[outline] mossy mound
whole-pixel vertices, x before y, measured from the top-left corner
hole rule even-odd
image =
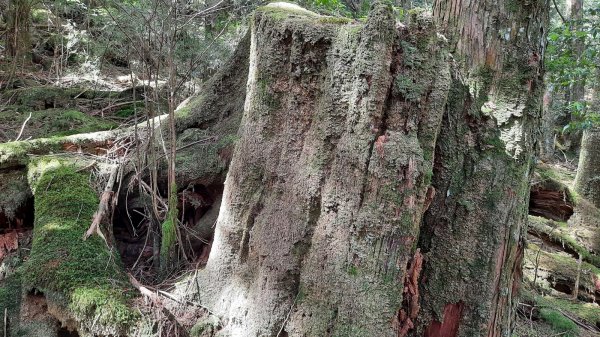
[[[5,101],[7,101],[16,106],[26,107],[30,110],[41,110],[53,108],[74,108],[79,101],[83,101],[101,98],[110,99],[116,99],[123,95],[119,92],[115,91],[105,91],[89,90],[85,88],[77,87],[36,86],[8,90],[1,94],[0,97]]]
[[[575,172],[559,165],[555,165],[547,163],[537,163],[535,170],[535,177],[546,181],[553,180],[562,185],[568,188],[572,187],[575,176]]]
[[[6,126],[7,131],[0,135],[0,140],[5,141],[14,140],[18,135],[22,125],[32,113],[23,130],[21,139],[62,136],[112,129],[118,126],[114,121],[88,115],[80,111],[72,109],[49,109],[30,112],[24,109],[15,108],[17,109],[10,109],[0,112],[0,124]]]
[[[120,264],[120,258],[115,250],[110,250],[107,245],[99,236],[95,235],[85,241],[81,238],[89,226],[100,201],[90,183],[89,174],[78,172],[76,167],[63,160],[42,158],[29,163],[29,179],[36,199],[35,206],[35,219],[32,249],[29,258],[21,270],[24,289],[28,291],[35,290],[43,293],[48,301],[56,307],[53,313],[63,324],[74,325],[81,335],[123,335],[138,320],[138,315],[130,308],[129,301],[133,295],[133,291]]]
[[[74,103],[73,99],[83,91],[81,88],[64,88],[49,86],[39,86],[35,87],[28,87],[9,90],[2,94],[2,98],[5,100],[9,100],[12,104],[27,107],[33,110],[41,110],[51,108],[68,107],[72,107]]]
[[[524,314],[535,319],[534,321],[525,321],[522,318],[517,325],[516,332],[518,336],[537,337],[557,335],[564,336],[598,336],[595,332],[580,328],[574,320],[593,326],[600,326],[600,306],[593,303],[587,303],[545,295],[540,295],[526,287],[522,294],[522,303],[526,303],[528,307]],[[529,311],[533,308],[533,312]]]

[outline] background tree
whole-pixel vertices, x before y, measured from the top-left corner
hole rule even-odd
[[[7,25],[7,30],[5,36],[7,55],[11,57],[15,63],[20,64],[21,66],[25,65],[30,61],[31,53],[31,39],[30,35],[31,17],[30,19],[32,4],[33,6],[32,0],[10,0],[8,3],[8,8],[4,14]]]

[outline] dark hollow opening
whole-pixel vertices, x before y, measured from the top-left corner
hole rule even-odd
[[[197,184],[178,191],[178,202],[179,228],[182,240],[178,242],[180,256],[188,259],[181,262],[192,263],[197,266],[203,266],[206,262],[210,253],[216,220],[219,212],[223,190],[223,184],[215,184],[209,185]],[[129,269],[141,269],[148,273],[153,273],[152,260],[154,253],[154,234],[153,228],[160,226],[159,221],[155,219],[149,197],[132,193],[120,197],[113,219],[113,232],[117,248],[124,266]]]
[[[559,292],[566,294],[567,294],[571,295],[573,290],[571,285],[566,284],[562,282],[557,282],[551,285],[553,289]]]
[[[573,215],[573,202],[565,189],[547,184],[536,184],[530,188],[529,214],[532,215],[537,216],[556,221],[566,221]]]
[[[78,331],[69,331],[67,328],[63,327],[59,327],[57,332],[57,336],[60,337],[79,337],[79,334],[76,332]]]
[[[32,229],[34,224],[34,198],[30,197],[20,206],[14,211],[14,214],[7,214],[0,209],[0,235],[3,234],[14,231],[24,231]]]

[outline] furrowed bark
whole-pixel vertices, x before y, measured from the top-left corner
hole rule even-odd
[[[421,287],[422,307],[418,326],[412,336],[438,337],[443,336],[510,336],[514,321],[517,294],[520,283],[530,179],[542,97],[542,63],[548,17],[546,1],[517,2],[513,1],[438,1],[434,4],[434,17],[449,38],[455,61],[451,90],[436,150],[433,184],[437,193],[425,217],[419,245],[425,256],[423,280]]]
[[[408,28],[396,27],[390,7],[376,5],[366,24],[342,24],[298,8],[274,5],[258,10],[252,24],[252,38],[246,104],[237,145],[227,178],[212,251],[206,269],[199,274],[202,302],[219,316],[224,325],[218,335],[303,336],[395,336],[410,323],[400,312],[417,312],[410,304],[415,292],[403,297],[407,263],[419,261],[415,245],[428,194],[434,146],[449,85],[449,69],[443,46],[430,19],[416,17]],[[411,277],[418,278],[418,272],[412,272]]]

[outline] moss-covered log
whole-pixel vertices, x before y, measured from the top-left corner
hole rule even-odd
[[[83,235],[89,226],[99,203],[97,192],[90,184],[89,173],[79,172],[77,167],[67,161],[43,157],[29,164],[28,175],[35,199],[35,220],[31,252],[21,271],[24,295],[39,292],[45,297],[50,314],[68,328],[78,331],[81,336],[112,335],[125,335],[138,318],[138,314],[131,308],[129,301],[134,293],[122,268],[118,253],[110,248],[98,235],[84,240]]]

